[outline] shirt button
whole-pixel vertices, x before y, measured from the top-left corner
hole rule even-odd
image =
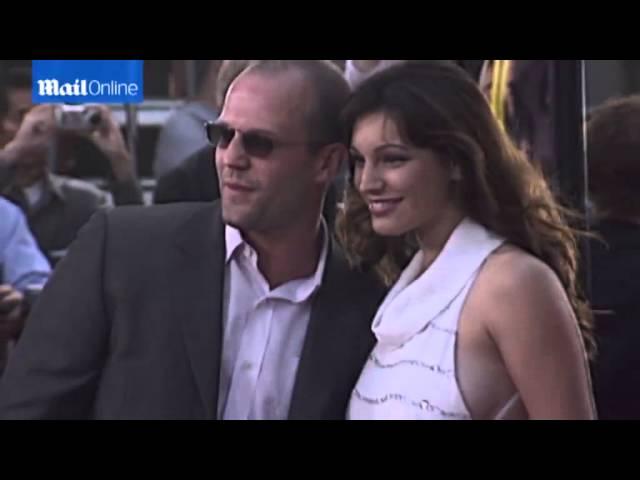
[[[254,367],[253,366],[252,362],[248,361],[244,361],[241,366],[241,370],[246,371],[250,370]]]

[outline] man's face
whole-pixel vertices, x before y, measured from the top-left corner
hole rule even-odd
[[[7,90],[8,109],[6,114],[2,118],[0,126],[0,147],[3,147],[14,138],[21,124],[24,117],[33,106],[32,101],[31,89],[26,88],[12,88]]]
[[[307,126],[307,113],[313,98],[301,73],[293,71],[269,74],[248,72],[242,75],[234,82],[229,90],[223,110],[218,122],[227,131],[227,141],[216,148],[216,165],[219,175],[223,217],[225,222],[247,232],[266,232],[288,228],[293,225],[308,221],[313,212],[321,187],[314,177],[314,166],[319,157],[311,152],[307,142],[311,141]],[[272,144],[273,148],[267,153],[255,149],[256,138],[261,146]]]

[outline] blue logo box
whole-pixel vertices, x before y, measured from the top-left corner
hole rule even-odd
[[[143,60],[33,60],[32,65],[32,100],[34,104],[45,103],[122,103],[126,104],[143,102]]]

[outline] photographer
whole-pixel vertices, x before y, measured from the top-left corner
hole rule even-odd
[[[138,185],[132,163],[119,127],[107,107],[99,105],[88,106],[85,113],[92,112],[91,117],[99,120],[93,125],[76,125],[76,130],[64,128],[59,106],[39,105],[32,108],[26,115],[14,137],[0,153],[0,193],[17,205],[25,212],[30,227],[40,247],[54,263],[61,257],[74,239],[78,231],[99,208],[113,205],[142,204],[142,195]],[[109,161],[113,178],[110,185],[111,195],[101,190],[89,182],[58,175],[52,163],[56,142],[64,134],[88,138]]]

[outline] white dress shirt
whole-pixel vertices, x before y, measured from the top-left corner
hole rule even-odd
[[[218,405],[218,417],[224,419],[252,419],[281,420],[287,418],[297,369],[310,316],[312,299],[321,284],[328,251],[328,236],[326,226],[323,222],[323,245],[315,273],[306,278],[290,281],[272,290],[257,266],[258,258],[254,249],[244,241],[239,231],[231,226],[225,226],[226,256],[223,315],[223,325],[224,337]]]

